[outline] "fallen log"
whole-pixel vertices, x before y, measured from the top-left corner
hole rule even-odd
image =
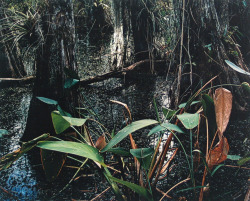
[[[17,78],[0,78],[0,86],[11,86],[22,85],[31,83],[35,80],[35,76],[27,76],[29,77]]]
[[[147,59],[135,63],[127,67],[117,71],[114,71],[100,75],[94,76],[87,79],[84,79],[80,80],[80,85],[83,86],[93,83],[103,81],[111,78],[115,78],[120,77],[126,73],[127,72],[129,72],[135,70],[143,64],[151,62],[151,60]],[[160,62],[164,62],[164,60],[157,60],[153,62],[157,63]]]

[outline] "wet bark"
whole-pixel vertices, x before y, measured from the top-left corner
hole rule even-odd
[[[36,79],[28,117],[25,132],[22,140],[27,140],[35,137],[43,133],[54,133],[54,131],[51,119],[51,112],[57,108],[43,103],[36,98],[37,96],[49,98],[58,101],[60,106],[66,111],[71,113],[72,112],[77,100],[76,91],[71,91],[64,89],[64,84],[66,76],[64,72],[64,68],[68,68],[73,71],[77,72],[77,67],[75,57],[75,31],[73,11],[73,4],[72,0],[57,1],[55,0],[49,2],[47,13],[42,18],[42,22],[39,26],[46,36],[42,46],[37,50],[36,67]]]

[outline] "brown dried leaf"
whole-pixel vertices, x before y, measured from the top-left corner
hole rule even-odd
[[[100,136],[96,142],[96,144],[95,145],[98,150],[99,150],[103,149],[106,145],[106,143],[105,136],[103,135],[101,136]]]
[[[214,98],[215,111],[216,117],[216,121],[219,132],[219,139],[221,140],[223,134],[228,124],[232,108],[232,95],[230,91],[224,88],[219,88],[215,90]]]
[[[229,150],[229,145],[227,140],[226,137],[222,136],[222,138],[216,146],[211,151],[209,155],[208,162],[208,166],[210,170],[212,169],[214,165],[217,165],[221,163],[227,159],[227,155]]]

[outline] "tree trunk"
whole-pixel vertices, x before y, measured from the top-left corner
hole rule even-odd
[[[208,0],[197,1],[193,0],[182,0],[177,2],[173,1],[174,9],[176,14],[174,19],[177,23],[179,36],[178,52],[179,56],[178,75],[177,84],[173,86],[175,93],[172,101],[177,105],[185,99],[181,94],[186,93],[187,86],[190,86],[189,94],[185,97],[189,97],[193,93],[191,89],[197,86],[201,78],[194,76],[194,72],[206,80],[202,81],[205,82],[214,76],[220,74],[220,76],[214,84],[224,84],[228,83],[233,84],[239,84],[243,81],[249,81],[248,77],[230,69],[225,63],[226,59],[234,62],[242,68],[247,70],[247,66],[245,64],[240,50],[235,40],[234,41],[233,28],[230,19],[234,14],[231,8],[235,2],[230,0],[215,1],[215,0],[208,1]],[[238,109],[245,110],[246,102],[241,98],[244,96],[241,90],[233,88],[230,89],[237,95],[235,99]]]
[[[64,68],[67,68],[73,71],[77,72],[77,68],[75,56],[75,31],[73,11],[73,4],[72,0],[66,0],[60,1],[54,0],[49,2],[48,9],[48,13],[43,16],[42,21],[41,28],[46,36],[41,48],[38,48],[36,62],[36,79],[32,98],[25,132],[22,140],[27,140],[35,137],[43,133],[54,133],[51,117],[51,113],[56,107],[44,104],[35,97],[39,96],[57,100],[62,108],[68,112],[72,112],[77,101],[76,88],[73,92],[65,89],[64,88],[65,77]]]
[[[150,15],[152,11],[150,10],[153,5],[152,1],[148,1],[126,0],[122,1],[118,0],[111,0],[111,10],[113,21],[113,30],[114,28],[113,38],[111,44],[111,62],[112,66],[111,70],[121,70],[125,66],[129,65],[135,62],[151,58],[150,54],[152,49],[153,37],[154,30],[153,29],[153,21],[151,18],[152,16]]]

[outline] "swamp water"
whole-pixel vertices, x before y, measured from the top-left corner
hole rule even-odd
[[[38,150],[26,154],[13,164],[9,169],[0,172],[0,200],[8,201],[15,200],[90,200],[94,198],[103,191],[109,187],[104,178],[99,176],[101,172],[96,172],[92,166],[81,171],[77,180],[70,184],[66,190],[60,192],[68,183],[74,174],[76,170],[68,167],[64,167],[59,178],[54,182],[50,183],[46,181],[43,171]],[[172,83],[173,78],[169,77],[167,82],[165,76],[161,77],[142,73],[137,73],[129,78],[125,75],[123,79],[111,79],[85,87],[81,89],[82,99],[80,107],[85,107],[86,105],[97,113],[102,123],[111,131],[116,124],[117,132],[124,124],[123,109],[121,105],[111,103],[109,100],[116,100],[127,104],[131,111],[132,115],[134,121],[147,118],[156,119],[153,103],[153,97],[155,97],[159,109],[162,106],[168,107],[169,103],[169,89]],[[6,129],[10,133],[0,139],[0,157],[19,148],[22,135],[25,128],[28,111],[32,93],[32,86],[0,88],[0,129]],[[247,190],[248,186],[247,182],[249,174],[248,170],[224,166],[220,168],[210,180],[210,201],[218,201],[243,200]],[[89,43],[85,43],[79,46],[82,57],[79,57],[79,64],[83,66],[83,71],[80,72],[81,77],[88,77],[104,73],[109,71],[109,45],[106,41],[107,47],[97,48]],[[230,147],[229,155],[243,155],[250,151],[249,135],[250,125],[250,116],[239,119],[231,120],[229,125],[225,134],[228,140]],[[179,152],[169,168],[172,169],[166,178],[160,181],[158,188],[165,192],[173,186],[188,176],[188,171],[186,162],[182,151],[177,151]],[[187,200],[193,200],[193,191],[177,192],[190,187],[191,183],[184,183],[172,191],[174,197],[186,196]],[[155,138],[146,139],[146,131],[134,136],[138,147],[144,147],[155,142]],[[113,193],[109,190],[98,200],[110,200],[114,199]],[[226,160],[225,164],[230,165],[236,165],[235,161]],[[121,143],[123,147],[127,145],[126,141]],[[202,176],[203,168],[198,170]],[[173,142],[173,146],[180,146]],[[72,165],[66,162],[66,166]],[[199,182],[203,179],[199,177]]]
[[[75,172],[66,167],[62,170],[61,177],[53,183],[46,182],[39,157],[38,153],[28,153],[23,156],[8,169],[0,172],[0,200],[70,200],[74,199],[79,200],[91,200],[109,186],[102,177],[93,177],[93,172],[84,172],[80,174],[82,177],[72,184],[65,190],[59,194],[58,193],[69,181]],[[86,87],[82,92],[95,111],[99,114],[100,118],[105,125],[122,125],[123,118],[121,106],[109,102],[110,99],[121,101],[128,104],[131,110],[134,120],[149,118],[155,119],[155,114],[152,102],[154,96],[156,96],[157,102],[161,105],[168,104],[168,84],[165,78],[152,76],[146,77],[141,76],[141,79],[131,80],[128,85],[124,84],[124,79],[119,82],[113,80],[107,81],[102,85],[97,85]],[[24,130],[31,96],[31,86],[26,87],[17,87],[5,88],[0,90],[0,106],[1,110],[0,123],[1,128],[9,130],[9,134],[0,139],[0,157],[20,147],[20,139]],[[210,181],[210,200],[214,201],[218,200],[243,200],[248,186],[247,182],[249,170],[223,166],[219,169]],[[228,139],[230,146],[230,155],[238,155],[242,156],[249,151],[249,139],[250,120],[248,116],[242,119],[231,120],[227,130],[225,134]],[[160,181],[159,188],[165,192],[178,182],[186,178],[188,172],[186,163],[183,156],[181,150],[171,166],[173,170],[168,175],[165,179]],[[178,197],[184,194],[190,200],[192,200],[192,192],[188,191],[186,193],[177,191],[190,187],[190,183],[185,183],[174,190],[174,196]],[[141,140],[142,134],[135,136],[138,147],[145,147],[145,144],[149,144],[152,139],[146,140]],[[113,196],[110,189],[101,199],[106,200],[111,200]],[[226,160],[225,165],[237,165],[235,161]],[[199,169],[201,174],[204,169]]]

